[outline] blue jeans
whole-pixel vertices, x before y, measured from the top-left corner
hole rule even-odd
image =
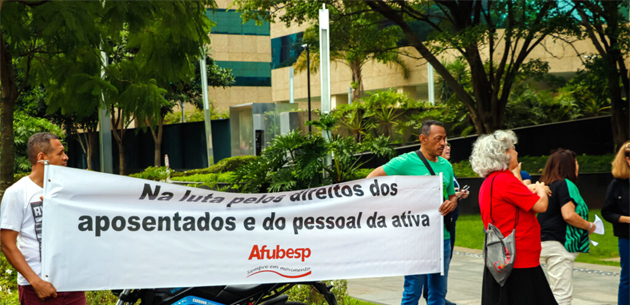
[[[440,273],[413,275],[408,275],[404,277],[404,290],[401,305],[417,305],[422,294],[423,286],[427,285],[429,294],[427,304],[430,305],[444,305],[447,291],[447,284],[448,270],[450,263],[451,244],[450,239],[444,240],[444,276],[441,276]]]
[[[621,268],[619,289],[618,294],[618,304],[630,304],[629,290],[630,288],[629,284],[630,280],[630,251],[629,240],[622,238],[618,238],[618,243],[620,259]]]

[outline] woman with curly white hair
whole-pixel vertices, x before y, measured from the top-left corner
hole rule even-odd
[[[526,187],[511,171],[518,166],[518,155],[514,146],[517,142],[517,136],[511,131],[498,130],[492,134],[480,136],[474,144],[470,159],[473,170],[482,177],[486,178],[479,191],[479,202],[484,229],[491,223],[498,228],[505,238],[515,230],[515,249],[513,270],[504,285],[500,286],[486,267],[484,267],[482,290],[482,304],[534,304],[538,305],[557,304],[552,293],[539,262],[541,247],[540,226],[536,218],[536,213],[546,212],[548,202],[548,189],[544,184],[538,183]]]

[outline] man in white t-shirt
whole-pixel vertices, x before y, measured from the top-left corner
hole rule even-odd
[[[12,265],[18,272],[19,299],[21,305],[42,304],[66,304],[79,305],[86,304],[85,292],[63,292],[57,293],[55,287],[41,278],[41,239],[42,231],[44,166],[46,161],[53,165],[66,166],[68,159],[64,147],[56,135],[49,133],[39,133],[30,137],[27,146],[27,153],[32,166],[32,172],[27,176],[19,180],[6,190],[0,206],[0,236],[1,250]]]

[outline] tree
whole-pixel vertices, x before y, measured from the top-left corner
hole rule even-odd
[[[372,61],[393,65],[401,69],[404,77],[408,78],[409,72],[400,54],[398,43],[402,38],[402,33],[398,27],[385,25],[382,17],[374,14],[362,13],[367,8],[364,4],[354,1],[339,1],[330,7],[330,59],[345,65],[351,70],[352,76],[353,100],[359,100],[363,94],[362,70],[365,64]],[[303,43],[313,46],[319,46],[319,25],[315,24],[304,32]],[[311,48],[311,71],[316,72],[319,66],[319,48]],[[302,52],[295,65],[297,71],[306,71],[306,52]]]
[[[329,10],[330,18],[330,56],[331,60],[348,66],[352,73],[353,100],[358,100],[363,94],[362,70],[364,65],[371,61],[394,65],[402,70],[404,77],[408,77],[409,72],[403,60],[397,43],[402,39],[402,33],[398,27],[388,25],[382,16],[370,12],[368,7],[363,3],[351,0],[339,1],[303,1],[297,2],[288,0],[278,1],[256,0],[240,0],[235,2],[242,12],[244,20],[263,20],[271,22],[282,21],[288,26],[294,23],[313,22],[314,24],[306,30],[303,36],[303,43],[310,46],[310,67],[312,72],[317,72],[319,68],[319,37],[318,12],[324,2]],[[295,65],[297,71],[303,71],[307,69],[306,52],[302,52]],[[286,14],[275,14],[284,8]],[[260,14],[267,11],[271,14]]]
[[[572,10],[567,10],[564,2],[541,0],[516,1],[512,0],[488,1],[461,1],[441,0],[429,1],[363,0],[372,10],[381,14],[401,28],[410,46],[414,47],[426,61],[432,65],[468,110],[477,133],[488,133],[504,127],[504,112],[518,71],[528,65],[530,69],[535,68],[540,62],[525,62],[531,52],[553,33],[559,35],[566,33],[576,25],[570,17]],[[450,50],[460,54],[466,61],[471,71],[472,93],[467,92],[439,60],[438,56]],[[422,34],[429,32],[425,40]]]
[[[578,20],[583,30],[575,33],[580,38],[589,37],[605,64],[609,90],[605,90],[611,101],[612,127],[613,139],[617,148],[630,138],[630,118],[629,114],[630,106],[628,96],[630,92],[630,75],[624,60],[628,58],[629,52],[630,31],[628,20],[622,15],[621,10],[628,11],[628,1],[586,0],[572,0],[579,15]]]
[[[0,166],[0,191],[2,192],[13,183],[13,178],[15,158],[14,131],[13,125],[15,104],[21,94],[27,90],[31,85],[32,80],[40,68],[53,61],[73,59],[80,59],[87,46],[97,46],[99,42],[99,32],[94,21],[99,18],[98,14],[100,3],[91,1],[73,3],[65,2],[54,2],[53,1],[0,1],[0,82],[2,89],[2,98],[0,108],[1,113]],[[17,71],[21,71],[21,78],[19,82]],[[68,75],[58,75],[63,78]]]
[[[159,111],[159,106],[165,102],[163,96],[167,82],[181,80],[194,72],[189,63],[201,54],[200,49],[202,45],[209,42],[208,34],[211,23],[205,15],[206,6],[214,6],[214,1],[208,0],[192,1],[148,1],[136,2],[114,1],[85,1],[81,2],[20,0],[22,1],[0,2],[0,12],[2,19],[0,35],[0,68],[2,91],[2,138],[0,142],[0,189],[6,189],[12,182],[13,151],[12,122],[15,102],[24,89],[32,83],[46,87],[46,99],[51,111],[61,110],[63,114],[78,113],[85,115],[95,113],[94,105],[103,105],[117,109],[127,106],[126,112],[115,116],[122,124],[133,117],[142,119],[152,111]],[[24,80],[18,88],[15,70],[24,69]],[[105,67],[101,55],[101,47],[108,55],[109,66]],[[121,173],[124,173],[124,160],[121,160]],[[114,137],[121,141],[123,132]],[[105,97],[104,103],[99,99]]]
[[[155,143],[154,150],[154,166],[158,167],[161,166],[161,148],[164,122],[166,115],[172,112],[176,104],[181,103],[188,103],[192,104],[199,109],[203,109],[201,78],[199,66],[197,63],[190,63],[196,66],[194,75],[189,76],[187,80],[182,80],[170,84],[168,93],[164,96],[168,103],[161,106],[159,117],[154,114],[145,118],[146,123],[149,128]],[[206,60],[207,82],[209,86],[224,88],[234,83],[235,80],[230,69],[224,69],[215,64],[211,58],[207,56]]]

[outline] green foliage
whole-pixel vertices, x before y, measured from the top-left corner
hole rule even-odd
[[[304,136],[295,130],[288,134],[274,138],[270,144],[263,152],[261,156],[235,170],[237,175],[236,181],[241,192],[251,193],[274,192],[305,189],[357,179],[356,171],[368,160],[361,160],[357,154],[364,151],[373,151],[376,155],[390,157],[394,155],[388,137],[381,136],[369,141],[358,143],[350,137],[333,136],[329,144],[319,135]],[[329,166],[324,163],[324,159],[330,152],[333,156],[333,163]]]
[[[0,305],[15,305],[19,304],[18,298],[18,294],[17,277],[18,273],[8,261],[4,255],[4,254],[0,252]]]
[[[26,98],[26,101],[45,99],[49,113],[59,112],[66,117],[81,119],[92,115],[100,105],[110,108],[115,116],[113,125],[126,128],[131,121],[138,118],[142,123],[147,118],[158,117],[162,106],[169,104],[164,95],[169,84],[185,80],[195,71],[191,64],[201,55],[200,48],[210,42],[208,35],[211,23],[205,14],[206,8],[217,5],[211,0],[194,1],[85,1],[73,3],[62,1],[45,1],[37,4],[26,1],[14,1],[2,6],[2,48],[11,62],[1,66],[3,78],[3,105],[13,105],[22,93],[29,89],[35,94]],[[2,158],[3,169],[11,168],[12,158]],[[2,184],[8,184],[7,176],[4,172]],[[118,141],[122,141],[122,133],[114,135]],[[32,88],[41,89],[46,94],[40,94]],[[101,49],[106,55],[106,64],[101,55]],[[12,122],[2,122],[5,128]],[[32,111],[32,107],[23,107],[27,111]]]
[[[17,181],[22,178],[28,175],[30,173],[17,173],[15,174],[14,175],[14,181]]]
[[[87,305],[114,305],[117,303],[118,299],[116,296],[111,293],[111,291],[107,290],[105,291],[89,291],[85,292],[86,296]]]
[[[357,180],[366,178],[374,169],[375,168],[359,168],[352,172],[350,176],[350,180]]]
[[[240,191],[248,193],[271,192],[285,191],[297,189],[305,189],[330,184],[331,179],[322,176],[325,166],[323,160],[327,152],[327,146],[325,140],[320,136],[314,135],[310,137],[303,136],[296,131],[292,131],[286,135],[274,138],[264,151],[261,156],[242,166],[237,169],[237,181],[243,184]]]
[[[201,122],[205,120],[204,111],[196,108],[191,111],[185,111],[185,123],[197,122]],[[170,112],[165,115],[164,120],[164,125],[170,124],[174,124],[181,123],[181,112]],[[210,108],[211,112],[211,120],[228,119],[230,114],[227,112],[217,112],[212,103]]]
[[[611,171],[611,164],[614,158],[614,154],[610,154],[601,156],[595,156],[583,154],[577,156],[579,167],[579,174],[588,173],[606,173]],[[522,164],[522,170],[526,171],[531,174],[541,175],[549,156],[525,156],[523,157],[519,157],[519,160]]]
[[[315,73],[320,65],[316,64],[319,59],[318,48],[312,46],[319,46],[318,23],[318,11],[325,2],[330,15],[330,60],[347,66],[351,70],[352,80],[350,84],[354,90],[353,99],[357,99],[362,95],[363,89],[362,74],[363,66],[371,61],[394,65],[400,68],[406,79],[409,73],[405,64],[400,55],[405,53],[400,51],[397,43],[404,37],[400,28],[386,23],[384,17],[371,11],[363,1],[291,1],[287,0],[277,1],[243,0],[234,2],[241,12],[244,20],[268,21],[273,22],[280,20],[288,26],[293,23],[300,24],[309,20],[313,24],[304,33],[302,42],[310,46],[310,70]],[[302,52],[295,65],[297,71],[304,71],[307,67],[307,52]],[[283,14],[275,14],[281,10]]]
[[[537,59],[523,63],[515,78],[505,110],[505,127],[509,129],[517,127],[572,120],[582,117],[587,117],[607,114],[610,109],[610,100],[605,93],[609,90],[607,84],[607,68],[601,57],[592,56],[586,63],[585,69],[578,71],[577,75],[567,83],[562,79],[549,74],[549,64]],[[420,121],[426,118],[438,119],[453,126],[449,130],[449,135],[460,134],[464,136],[473,130],[469,110],[462,104],[443,78],[439,77],[436,85],[440,102],[444,107],[433,114],[425,113],[413,117],[413,121]],[[443,64],[449,72],[470,95],[473,91],[470,70],[464,58],[458,58],[452,62],[447,62]],[[487,61],[485,65],[486,73],[490,73],[490,66]]]
[[[604,58],[600,56],[590,56],[585,63],[585,69],[578,70],[576,76],[570,80],[566,90],[570,92],[580,110],[583,116],[588,117],[610,114],[611,106],[611,101],[609,92],[611,89],[608,80],[608,74],[612,73],[608,64]]]
[[[456,163],[452,163],[453,169],[455,176],[459,178],[470,177],[478,177],[478,176],[472,169],[469,160],[464,160]]]
[[[256,156],[237,156],[233,157],[225,158],[215,164],[207,168],[190,170],[182,172],[174,173],[172,177],[187,176],[199,174],[220,173],[230,172],[234,171],[241,166],[250,162],[256,159]]]
[[[183,181],[203,182],[205,181],[216,180],[216,178],[199,178],[203,180],[193,180],[179,179],[175,177],[181,177],[196,176],[201,177],[206,174],[215,174],[235,171],[239,167],[257,158],[254,156],[238,156],[234,157],[226,158],[207,168],[184,171],[185,172],[178,172],[169,168],[168,169],[164,166],[158,167],[151,166],[147,168],[142,172],[129,175],[131,177],[157,181],[166,181],[169,176],[172,180]],[[220,180],[220,182],[228,182],[228,180]],[[217,177],[215,175],[211,177]]]
[[[129,175],[131,177],[144,179],[158,181],[166,181],[166,179],[176,172],[173,170],[164,166],[158,167],[151,166],[147,168],[142,172],[138,173]]]
[[[335,117],[332,113],[319,113],[319,120],[307,121],[306,124],[308,126],[312,125],[323,132],[330,132],[336,130],[337,120]]]
[[[571,120],[581,117],[580,110],[571,94],[566,93],[564,88],[560,89],[557,93],[547,90],[542,90],[538,91],[526,84],[522,86],[515,86],[511,98],[506,107],[506,127],[509,129],[517,127]]]
[[[316,289],[309,285],[298,284],[290,289],[287,293],[289,297],[289,301],[300,302],[307,304],[318,305],[326,305],[328,304],[320,293]],[[345,302],[348,300],[347,289],[347,280],[332,280],[323,282],[327,285],[332,285],[331,292],[334,294],[339,305],[350,305]]]
[[[521,169],[527,172],[531,175],[541,175],[548,158],[548,156],[518,156],[518,160],[522,165]]]
[[[364,117],[365,118],[371,118],[373,125],[377,127],[377,133],[389,137],[393,132],[392,127],[398,124],[398,118],[404,114],[404,109],[400,109],[395,106],[400,105],[404,105],[414,102],[408,96],[397,92],[393,88],[387,91],[378,91],[370,94],[364,101],[366,111]]]
[[[15,173],[20,174],[24,174],[30,172],[31,166],[27,153],[27,144],[29,137],[38,132],[50,132],[61,138],[62,142],[65,138],[65,135],[62,129],[45,118],[39,118],[30,116],[22,112],[19,111],[14,114],[14,119],[13,123],[14,127],[15,157]]]
[[[201,74],[198,61],[196,60],[190,64],[194,66],[194,73],[184,79],[177,82],[171,82],[168,88],[168,92],[165,97],[170,102],[161,108],[161,114],[165,124],[181,123],[181,114],[173,113],[173,109],[178,102],[184,102],[192,104],[195,108],[193,112],[186,113],[186,122],[195,122],[204,120]],[[224,88],[236,82],[231,70],[232,69],[220,68],[211,57],[207,57],[206,62],[207,80],[208,86]],[[225,118],[225,114],[219,114],[216,110],[213,102],[210,100],[210,107],[211,119]],[[155,125],[160,123],[154,119],[150,124]]]
[[[330,149],[334,157],[332,171],[335,182],[340,182],[353,180],[357,179],[357,172],[368,160],[363,160],[355,155],[359,152],[368,151],[372,152],[375,156],[391,158],[395,156],[395,152],[391,147],[388,137],[382,135],[375,139],[358,143],[351,137],[343,137],[335,136],[330,144]],[[365,178],[365,176],[359,178]]]
[[[214,189],[217,183],[231,183],[235,182],[236,174],[232,172],[225,172],[221,173],[216,173],[196,174],[184,176],[176,177],[171,178],[173,181],[194,182],[201,182],[202,184]],[[193,186],[199,186],[198,184]]]
[[[583,154],[577,156],[580,174],[591,173],[607,173],[611,171],[611,164],[615,156],[611,154],[600,156],[595,156]],[[532,175],[541,175],[549,156],[519,156],[518,160],[522,165],[522,170],[527,172]],[[456,177],[478,177],[478,175],[472,171],[469,160],[464,160],[456,163],[452,163],[454,171]]]
[[[601,156],[595,156],[583,154],[584,155],[578,155],[577,158],[579,166],[579,173],[604,173],[611,172],[612,168],[612,162],[615,156],[614,154],[605,155]]]
[[[362,142],[362,138],[367,134],[372,125],[368,120],[364,118],[364,107],[362,103],[353,103],[349,105],[348,104],[342,105],[334,110],[332,112],[340,125],[348,129],[354,137],[356,142]]]

